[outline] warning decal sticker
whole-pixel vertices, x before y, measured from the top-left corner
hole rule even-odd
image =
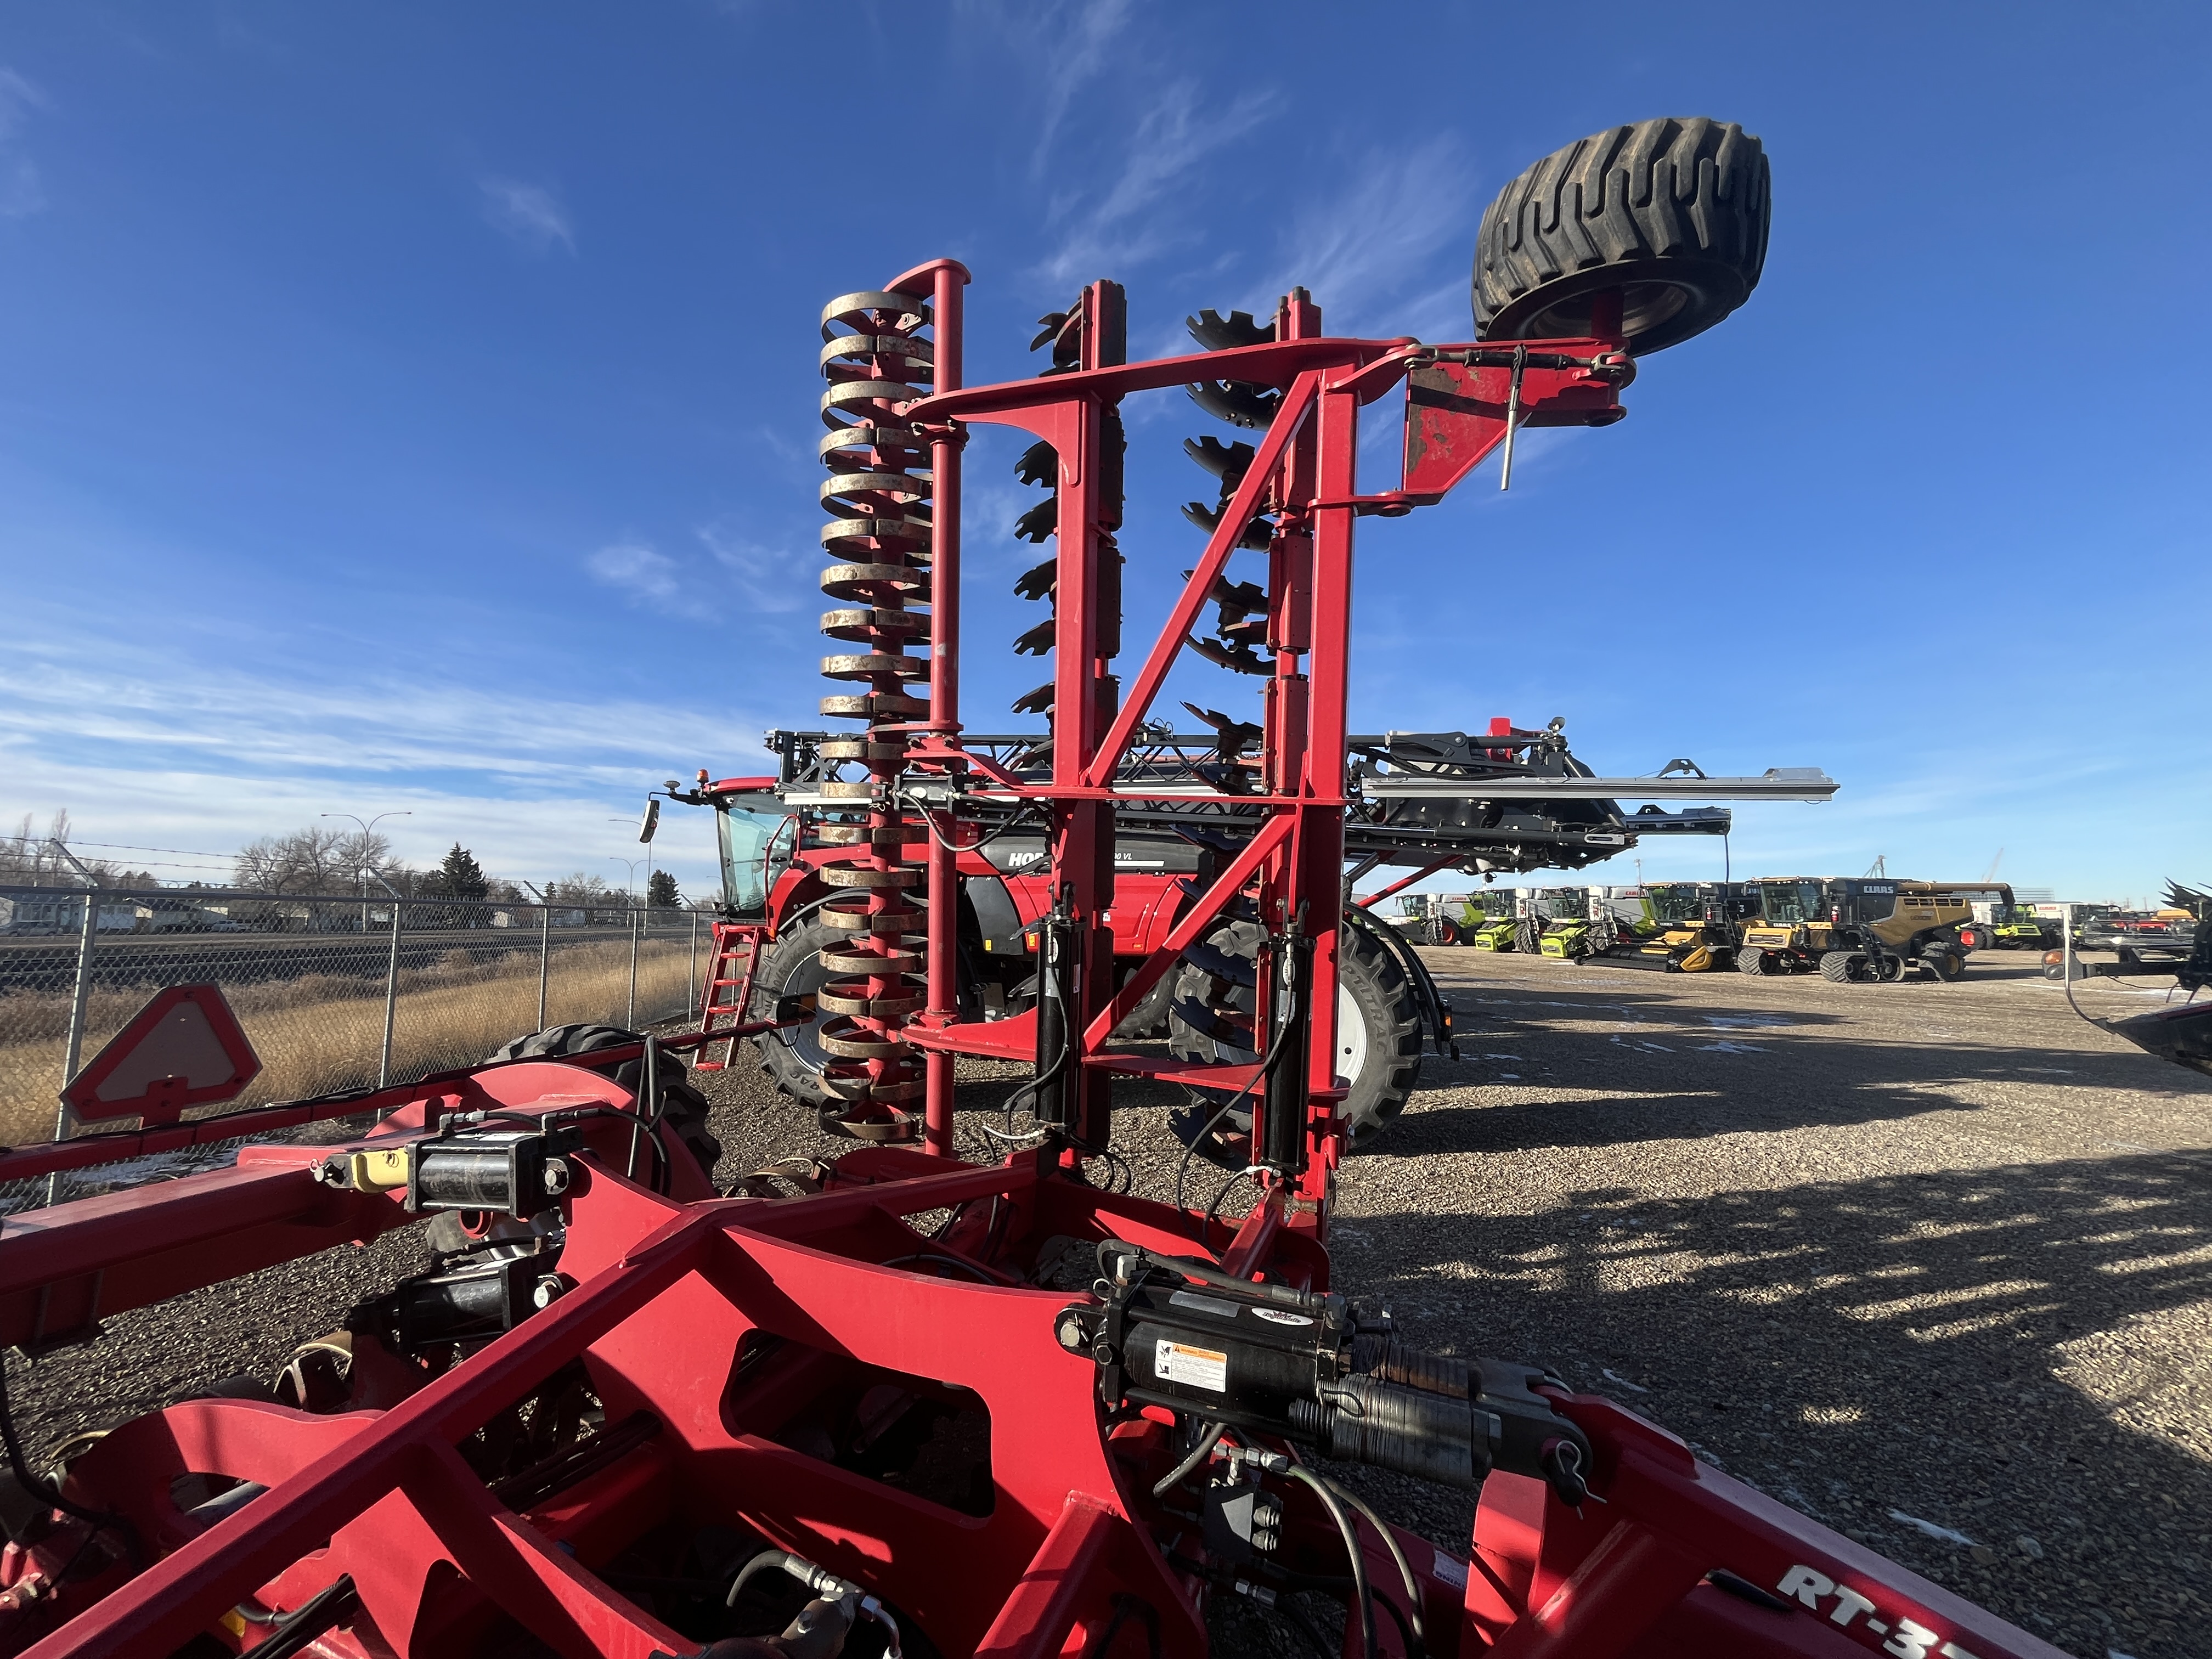
[[[1154,1370],[1158,1380],[1176,1382],[1215,1392],[1226,1392],[1226,1353],[1160,1338],[1157,1342]]]

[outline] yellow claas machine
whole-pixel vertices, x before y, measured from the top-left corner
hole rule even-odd
[[[1683,972],[1723,971],[1735,957],[1740,927],[1759,915],[1759,902],[1755,890],[1743,884],[1672,883],[1650,884],[1643,889],[1639,917],[1624,927],[1611,948],[1601,952],[1605,963]],[[1617,915],[1622,907],[1618,900],[1613,905]]]
[[[1974,896],[1994,895],[2008,910],[2015,902],[2008,884],[1936,883],[1893,878],[1789,878],[1764,879],[1753,884],[1759,900],[1759,915],[1742,928],[1736,951],[1738,970],[1752,975],[1813,970],[1836,983],[1897,982],[1915,968],[1939,981],[1955,981],[1964,975],[1967,950],[1958,939],[1960,924],[1972,924]]]

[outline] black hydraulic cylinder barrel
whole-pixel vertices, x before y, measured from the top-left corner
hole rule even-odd
[[[1308,1104],[1311,972],[1310,942],[1294,932],[1272,941],[1271,1006],[1273,1035],[1261,1052],[1276,1052],[1277,1062],[1265,1081],[1263,1102],[1254,1134],[1255,1162],[1292,1179],[1304,1172],[1307,1160],[1306,1122]]]
[[[1063,905],[1057,905],[1039,926],[1035,1067],[1036,1083],[1032,1109],[1037,1122],[1064,1129],[1069,1125],[1072,1103],[1078,1098],[1073,1054],[1074,1022],[1078,1017],[1076,930]]]

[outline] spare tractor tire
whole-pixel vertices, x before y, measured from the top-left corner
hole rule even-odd
[[[712,1103],[688,1082],[688,1068],[678,1055],[664,1052],[657,1056],[656,1076],[662,1098],[659,1109],[711,1182],[722,1147],[708,1128]],[[592,1071],[608,1068],[592,1065],[586,1056],[595,1051],[641,1042],[643,1034],[604,1024],[574,1024],[553,1027],[507,1042],[486,1059],[489,1063],[530,1058],[574,1059]],[[643,1060],[634,1058],[611,1069],[612,1080],[635,1094],[643,1087]]]
[[[1556,151],[1508,184],[1486,210],[1478,231],[1472,300],[1478,336],[1485,341],[1582,337],[1591,332],[1592,296],[1608,289],[1623,290],[1622,329],[1630,354],[1644,355],[1685,340],[1720,321],[1744,302],[1759,279],[1768,240],[1771,172],[1760,141],[1737,125],[1702,118],[1662,118],[1610,129]]]
[[[1419,1079],[1422,1016],[1416,988],[1384,945],[1355,925],[1340,930],[1336,1073],[1350,1084],[1343,1107],[1349,1150],[1364,1150],[1404,1108]],[[1255,922],[1234,922],[1220,927],[1188,953],[1175,975],[1176,991],[1169,1010],[1170,1048],[1179,1058],[1206,1064],[1250,1064],[1258,1060],[1251,1029],[1257,953],[1263,930]],[[1223,1091],[1188,1126],[1194,1134],[1230,1097]],[[1227,1121],[1240,1139],[1249,1133],[1250,1114],[1243,1102]]]

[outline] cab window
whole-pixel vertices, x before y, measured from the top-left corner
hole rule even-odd
[[[769,890],[793,858],[796,836],[796,819],[778,810],[764,810],[721,803],[718,808],[717,821],[724,905],[732,914],[742,916],[763,915]]]

